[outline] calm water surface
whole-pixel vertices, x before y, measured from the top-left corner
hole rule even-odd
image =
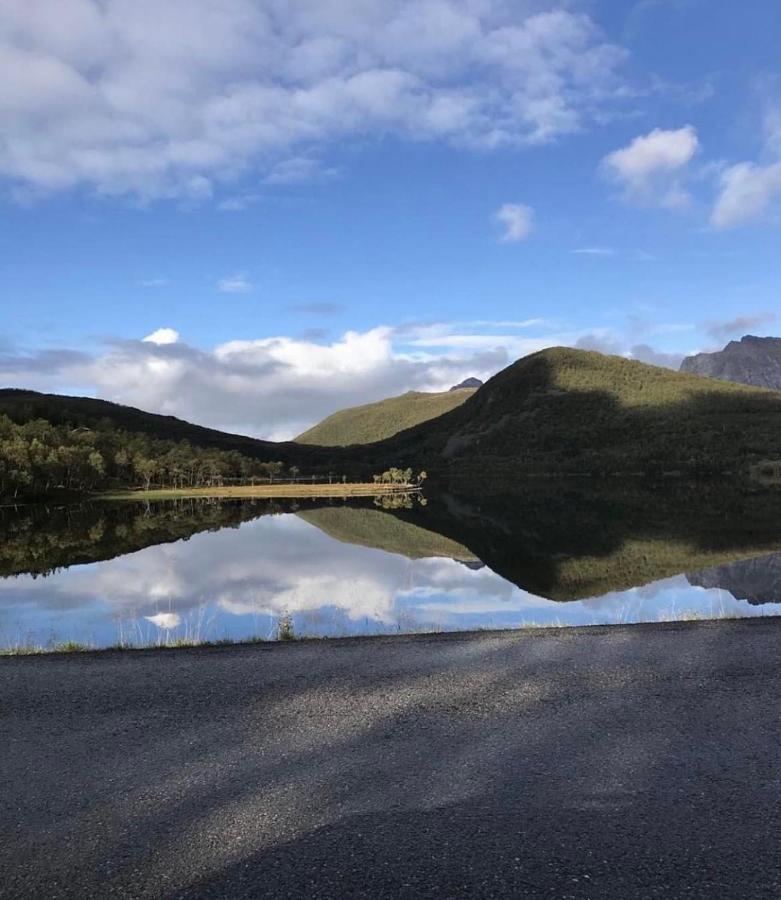
[[[732,615],[781,614],[781,554],[781,524],[771,512],[761,525],[735,529],[729,523],[749,513],[698,515],[692,527],[670,522],[668,513],[638,519],[637,505],[650,499],[624,498],[603,509],[590,498],[487,503],[444,497],[390,511],[365,502],[275,506],[267,501],[97,504],[74,507],[3,510],[0,519],[0,647],[49,646],[70,640],[95,646],[165,644],[183,640],[276,638],[281,619],[290,619],[295,635],[328,636],[549,625],[607,624]]]

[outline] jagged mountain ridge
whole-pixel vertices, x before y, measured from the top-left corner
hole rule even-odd
[[[768,389],[781,390],[781,338],[746,335],[739,340],[729,342],[723,350],[710,353],[701,353],[685,358],[681,364],[679,371]]]

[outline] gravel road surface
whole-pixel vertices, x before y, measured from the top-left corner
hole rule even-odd
[[[9,898],[384,897],[555,897],[566,898],[775,897],[781,885],[781,620],[746,621],[326,641],[189,650],[96,653],[0,659],[0,896]]]

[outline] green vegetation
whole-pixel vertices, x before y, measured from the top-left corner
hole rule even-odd
[[[375,484],[387,485],[396,485],[406,487],[420,486],[427,477],[427,472],[421,471],[416,478],[413,478],[413,471],[411,467],[403,470],[396,467],[392,467],[380,474],[374,474],[373,480]]]
[[[6,416],[0,414],[0,498],[16,499],[46,496],[58,491],[87,493],[123,485],[142,485],[145,490],[160,485],[176,489],[221,486],[232,479],[250,482],[256,479],[271,481],[282,474],[284,467],[280,462],[262,462],[236,452],[196,447],[185,441],[176,442],[154,438],[144,434],[132,434],[115,429],[111,423],[103,423],[95,429],[58,425],[38,418],[19,425]]]
[[[456,408],[476,392],[471,387],[440,393],[409,392],[402,395],[373,403],[341,410],[329,416],[313,427],[297,437],[295,441],[302,444],[326,446],[343,446],[372,443],[383,440],[409,428],[437,417]]]
[[[279,619],[277,626],[277,641],[291,641],[296,639],[295,629],[293,619],[291,615],[285,612]]]
[[[65,653],[70,654],[87,652],[96,648],[83,643],[70,640],[63,642],[54,642],[46,646],[37,644],[30,644],[22,643],[0,648],[0,656],[21,656],[38,655],[46,653]]]
[[[138,642],[121,638],[117,645],[101,648],[72,640],[60,642],[52,639],[47,643],[18,643],[0,647],[0,657],[38,656],[43,654],[64,653],[71,654],[95,651],[102,649],[110,651],[133,651],[231,647],[270,643],[272,639],[267,636],[253,635],[235,639],[227,637],[215,639],[200,638],[197,634],[173,635],[167,634],[152,641]],[[285,613],[277,619],[276,640],[280,642],[296,641],[302,639],[296,634],[292,615]]]

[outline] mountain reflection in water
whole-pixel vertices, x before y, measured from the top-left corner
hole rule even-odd
[[[620,622],[781,612],[781,523],[776,496],[677,485],[673,496],[654,490],[610,490],[557,485],[535,490],[525,489],[433,494],[425,505],[414,500],[386,510],[367,501],[215,501],[92,503],[56,508],[42,506],[0,510],[0,647],[49,646],[70,639],[95,646],[274,637],[280,617],[290,617],[295,634],[312,636]]]

